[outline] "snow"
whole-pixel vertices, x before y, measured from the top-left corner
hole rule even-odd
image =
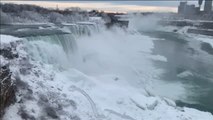
[[[66,33],[70,33],[70,29],[66,27],[62,27],[64,28],[60,28],[60,30]]]
[[[97,24],[104,24],[106,22],[100,17],[89,17],[89,21]]]
[[[174,21],[177,22],[186,22],[196,24],[205,23],[205,22],[209,23],[213,23],[212,21],[208,20],[199,20],[185,19],[178,19],[176,20],[165,20],[168,22]]]
[[[10,62],[4,58],[4,57],[0,55],[0,62],[1,62],[0,66],[4,66],[8,64]]]
[[[195,34],[191,35],[193,34],[189,35],[189,36],[194,38],[194,39],[199,41],[209,43],[213,48],[213,37],[212,36],[198,35],[193,35]]]
[[[10,42],[14,42],[20,40],[20,38],[14,37],[13,36],[0,34],[0,40],[1,44],[9,44]]]
[[[192,30],[192,28],[196,29],[198,28],[194,27],[187,26],[183,27],[169,26],[165,26],[167,27],[160,27],[156,29],[159,30],[169,32],[174,32],[172,31],[177,30],[177,33],[182,34],[194,39],[195,40],[208,43],[212,46],[213,46],[213,37],[211,36],[202,35],[190,33],[187,33],[187,31],[190,27]]]
[[[213,115],[207,112],[204,112],[189,108],[181,108],[175,105],[173,101],[166,98],[162,98],[149,94],[146,88],[151,86],[150,82],[154,82],[159,79],[159,75],[161,75],[162,70],[154,68],[150,59],[159,60],[166,62],[167,61],[165,57],[158,55],[152,55],[153,41],[155,39],[136,33],[132,34],[131,35],[117,29],[113,31],[105,31],[95,35],[82,37],[77,40],[78,50],[78,55],[71,59],[75,62],[71,67],[62,69],[54,63],[43,62],[44,57],[52,58],[59,57],[65,59],[65,54],[61,54],[63,49],[55,44],[48,43],[47,41],[31,41],[17,45],[17,51],[20,57],[12,61],[10,68],[14,74],[18,74],[21,80],[27,84],[25,88],[21,89],[17,92],[17,100],[19,101],[9,107],[6,111],[3,120],[9,120],[14,119],[21,120],[20,116],[21,110],[26,112],[29,116],[33,116],[37,119],[52,119],[48,114],[47,108],[52,108],[60,119],[65,120],[75,119],[79,118],[83,120],[152,120],[162,119],[163,120],[213,120]],[[3,43],[13,42],[21,39],[9,36],[1,35],[4,38]],[[31,67],[27,71],[30,73],[26,74],[20,73],[20,69],[28,68],[30,64]],[[27,55],[31,55],[31,59],[26,61]],[[36,50],[32,46],[36,47],[38,50],[31,53],[30,50]],[[30,62],[28,64],[19,65],[23,62],[25,63]],[[34,59],[40,55],[41,55],[39,59]],[[51,54],[45,52],[46,51],[51,51]],[[60,60],[58,63],[63,64]],[[43,46],[43,49],[38,48]],[[41,56],[46,53],[46,56]],[[53,54],[57,52],[58,54]]]
[[[148,56],[153,60],[162,61],[163,62],[167,62],[167,58],[163,56],[159,55],[153,55],[151,56],[152,55]]]
[[[208,43],[212,46],[213,46],[213,37],[211,36],[201,35],[199,34],[187,33],[188,28],[189,29],[200,29],[202,30],[201,28],[197,28],[192,26],[179,27],[175,26],[165,26],[161,27],[157,27],[156,30],[164,31],[169,32],[174,32],[172,31],[177,30],[177,33],[188,36],[189,37],[194,39],[195,40]],[[207,30],[212,31],[211,29],[203,29],[203,30]],[[206,21],[208,22],[209,22],[211,21]],[[204,22],[205,22],[205,21],[201,21]]]
[[[153,96],[148,97],[142,94],[137,90],[131,87],[122,79],[115,81],[112,76],[102,76],[98,78],[94,78],[86,75],[74,69],[70,69],[69,71],[63,72],[59,72],[55,75],[55,79],[52,81],[47,80],[43,82],[46,88],[38,91],[41,93],[45,93],[45,89],[51,91],[57,91],[58,95],[55,95],[56,99],[60,99],[59,95],[65,94],[68,98],[74,100],[78,106],[78,109],[74,113],[78,115],[83,119],[96,119],[96,117],[104,120],[105,119],[119,120],[128,119],[138,120],[139,119],[147,119],[154,120],[160,118],[164,120],[182,120],[190,118],[194,120],[209,120],[213,119],[210,113],[201,112],[196,110],[187,108],[183,108],[184,112],[177,107],[174,103],[170,104],[163,99],[156,97],[151,97]],[[65,109],[68,113],[74,110],[69,104]],[[89,98],[89,99],[82,93],[84,90]],[[32,108],[36,108],[35,106],[31,106],[29,103],[25,103]],[[78,86],[77,88],[82,91],[75,90],[74,86]],[[101,118],[101,116],[107,116],[107,118]],[[75,81],[79,79],[81,81]],[[52,85],[55,88],[51,88]],[[58,89],[62,89],[59,91]]]
[[[48,22],[46,24],[45,22],[43,23],[32,22],[34,23],[12,23],[9,25],[24,25],[22,26],[27,25],[25,26],[32,25],[39,25],[37,26],[49,25],[50,26],[55,24],[51,23]]]
[[[89,20],[92,21],[99,21],[103,19],[100,17],[89,17]]]
[[[76,26],[78,24],[70,23],[61,23],[62,25],[69,26]]]
[[[77,24],[88,25],[97,25],[93,22],[77,22]]]

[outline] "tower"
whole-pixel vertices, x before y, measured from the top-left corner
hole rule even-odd
[[[58,11],[59,10],[58,3],[56,6],[56,10]]]
[[[185,0],[184,2],[180,2],[180,5],[178,7],[178,13],[183,14],[185,13],[186,5],[187,7],[187,2]]]
[[[199,9],[200,7],[201,9],[201,6],[203,2],[203,0],[198,0]]]
[[[205,0],[205,4],[204,9],[205,12],[211,12],[212,10],[212,0]]]

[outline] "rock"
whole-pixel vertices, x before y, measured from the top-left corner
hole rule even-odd
[[[25,89],[29,88],[29,85],[21,80],[19,75],[17,75],[15,76],[16,82],[16,87],[20,89]]]
[[[213,31],[212,30],[204,29],[199,29],[195,28],[197,29],[191,28],[190,30],[190,28],[186,31],[189,33],[198,34],[210,36],[213,36]]]
[[[18,113],[21,117],[23,120],[36,120],[35,117],[29,114],[28,114],[26,110],[24,110],[24,107],[21,107],[19,111],[18,112]]]
[[[75,115],[76,116],[71,116],[71,120],[81,120],[81,118]]]
[[[8,47],[9,48],[6,48],[0,49],[0,55],[1,55],[6,58],[9,59],[11,59],[18,58],[18,54],[14,54],[12,51],[12,49]]]
[[[140,104],[135,101],[136,100],[130,99],[137,107],[143,110],[146,110],[146,108]]]
[[[45,96],[47,95],[40,94],[39,97],[40,101],[45,102],[43,103],[48,103],[49,101],[47,97]]]
[[[19,70],[21,74],[26,75],[30,74],[30,70],[28,68],[22,67],[24,68],[20,68]]]
[[[176,103],[173,101],[166,98],[163,98],[163,99],[167,105],[168,105],[172,107],[176,108]]]
[[[193,48],[187,48],[188,52],[193,55],[196,53],[195,49]]]
[[[4,113],[4,109],[16,101],[15,96],[15,87],[16,89],[14,82],[14,80],[12,80],[11,75],[11,74],[8,64],[7,66],[1,66],[0,73],[0,87],[1,85],[0,90],[1,88],[0,97],[0,118],[2,117]]]
[[[120,79],[117,77],[115,77],[114,80],[117,81]]]
[[[175,29],[174,28],[173,32],[177,32],[179,30]]]
[[[51,107],[47,107],[46,106],[45,111],[49,117],[54,118],[52,119],[57,119],[58,117],[58,116],[55,110],[53,110],[55,109]]]

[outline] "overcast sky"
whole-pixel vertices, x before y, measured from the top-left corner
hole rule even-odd
[[[177,6],[179,5],[179,1],[181,0],[176,0],[164,1],[160,0],[152,1],[154,0],[138,1],[103,1],[99,0],[93,1],[71,1],[73,0],[59,1],[56,0],[52,1],[48,0],[38,1],[37,0],[31,1],[17,1],[5,0],[2,2],[11,2],[21,4],[33,4],[43,6],[43,7],[54,8],[57,6],[61,9],[63,9],[69,7],[79,7],[83,9],[88,10],[94,9],[107,11],[120,12],[126,12],[145,11],[164,12],[176,12],[177,10]],[[189,4],[196,4],[197,6],[197,1],[189,1]]]

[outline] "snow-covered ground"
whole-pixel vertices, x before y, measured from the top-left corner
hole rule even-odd
[[[187,33],[187,30],[191,28],[192,29],[194,28],[195,30],[195,27],[185,26],[187,27],[179,27],[171,26],[168,26],[164,27],[160,27],[156,28],[156,30],[170,32],[174,32],[175,29],[177,34],[178,33],[182,35],[188,36],[189,37],[194,39],[192,40],[197,40],[201,42],[204,42],[209,43],[213,48],[213,37],[211,36],[201,35],[197,34]]]
[[[9,63],[14,78],[19,79],[17,84],[18,90],[16,95],[17,99],[16,103],[12,105],[7,109],[3,119],[6,120],[36,119],[41,120],[47,119],[76,120],[157,120],[213,120],[213,114],[206,112],[202,112],[195,109],[185,107],[181,108],[175,105],[173,101],[166,98],[162,98],[153,95],[149,91],[153,86],[152,81],[159,79],[159,75],[163,73],[163,70],[157,69],[153,66],[151,60],[160,60],[166,63],[166,58],[159,55],[155,56],[150,54],[153,47],[153,42],[154,38],[147,37],[137,33],[130,34],[121,30],[115,29],[111,31],[106,31],[91,35],[79,38],[76,42],[78,50],[70,61],[71,67],[64,67],[65,64],[63,60],[58,61],[50,60],[59,57],[62,59],[66,59],[66,55],[63,50],[59,45],[39,40],[30,42],[25,39],[15,38],[11,36],[1,35],[1,46],[9,46],[14,43],[19,56],[20,57],[3,63]],[[8,60],[1,56],[1,61],[6,61]],[[43,62],[42,59],[48,59],[48,62]],[[59,54],[49,54],[49,52],[57,53]],[[56,65],[55,62],[57,62],[61,67]],[[37,59],[39,54],[41,59]],[[46,47],[45,49],[41,49],[41,47]],[[36,52],[32,52],[35,50],[39,50]],[[35,44],[37,42],[40,44]]]
[[[21,39],[19,38],[7,35],[0,35],[0,38],[1,42],[0,40],[1,44],[5,45],[3,44],[10,44],[11,42],[15,42]],[[1,47],[2,47],[2,46],[1,45]]]

